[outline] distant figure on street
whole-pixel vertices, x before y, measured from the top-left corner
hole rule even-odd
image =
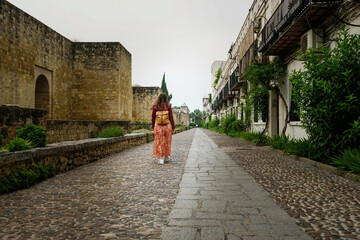
[[[175,127],[171,105],[169,103],[167,95],[163,93],[161,93],[154,104],[152,111],[152,127],[155,136],[153,150],[153,157],[159,159],[158,162],[160,164],[164,164],[164,162],[168,162],[170,160],[171,150],[172,133],[174,133]]]

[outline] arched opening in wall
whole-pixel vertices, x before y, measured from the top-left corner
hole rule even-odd
[[[36,80],[35,95],[35,108],[39,109],[43,109],[47,110],[47,114],[49,114],[49,84],[47,79],[44,75],[40,74]]]

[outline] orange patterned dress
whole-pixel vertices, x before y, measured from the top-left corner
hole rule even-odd
[[[172,134],[175,128],[175,125],[172,111],[171,104],[170,104],[166,106],[162,108],[164,109],[159,110],[156,105],[153,106],[152,117],[152,127],[154,131],[154,136],[153,157],[156,158],[161,158],[170,156],[171,152],[171,148]],[[169,111],[169,117],[170,123],[166,125],[157,125],[155,120],[157,111],[161,111],[165,110]]]
[[[171,152],[172,130],[173,132],[171,123],[170,123],[166,125],[159,125],[155,124],[154,129],[154,134],[155,136],[153,150],[153,157],[158,158],[170,156]]]

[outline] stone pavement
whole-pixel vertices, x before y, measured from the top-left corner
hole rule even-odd
[[[308,162],[298,161],[291,156],[287,156],[269,147],[259,147],[240,138],[234,138],[208,130],[203,130],[216,144],[220,148],[245,171],[254,178],[261,187],[268,192],[270,197],[275,200],[277,204],[289,214],[304,231],[317,240],[346,239],[360,239],[360,183],[344,178],[326,170],[319,168]]]
[[[189,153],[180,185],[180,190],[163,232],[162,239],[167,240],[183,239],[188,240],[217,240],[226,239],[230,240],[245,239],[271,240],[276,239],[312,239],[296,225],[294,220],[271,199],[265,191],[261,189],[251,176],[245,172],[220,148],[200,129],[197,129]]]
[[[107,157],[59,175],[38,184],[31,188],[0,196],[0,239],[87,239],[160,239],[162,229],[175,201],[188,152],[194,136],[195,130],[192,130],[173,135],[172,162],[161,166],[155,163],[151,155],[153,143],[144,144]]]

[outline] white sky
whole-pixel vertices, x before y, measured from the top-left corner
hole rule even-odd
[[[186,102],[191,111],[198,109],[202,110],[202,98],[211,92],[211,64],[217,60],[226,60],[228,51],[231,45],[235,41],[250,8],[253,0],[99,0],[8,0],[13,4],[69,39],[74,41],[93,42],[120,42],[132,55],[132,83],[144,86],[161,86],[162,75],[165,71],[168,91],[173,94],[172,105],[179,106]]]

